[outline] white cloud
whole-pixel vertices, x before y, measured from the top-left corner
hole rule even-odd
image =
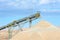
[[[0,2],[5,2],[7,0],[0,0]]]
[[[46,4],[53,3],[60,2],[59,0],[40,0],[39,4],[40,2],[40,6],[42,4]]]
[[[41,11],[46,12],[60,12],[60,10],[56,9],[52,9],[48,10],[49,9],[44,9]]]
[[[30,1],[26,0],[19,1],[21,0],[15,0],[15,2],[13,1],[14,2],[9,2],[8,4],[9,6],[13,6],[17,8],[18,8],[22,9],[20,8],[24,9],[28,9],[33,8],[34,3],[33,5],[32,0],[31,1],[29,0]]]
[[[50,3],[50,0],[40,0],[40,4],[46,4]]]
[[[51,3],[55,3],[56,1],[60,1],[58,0],[0,0],[0,2],[6,2],[2,4],[5,5],[6,5],[8,7],[9,6],[22,9],[30,9],[33,8],[31,9],[35,8],[35,5],[37,7],[41,5],[46,4],[44,5]],[[6,3],[7,4],[5,4],[5,3]]]
[[[55,10],[57,9],[53,10],[49,10],[49,12],[60,12],[60,10]]]
[[[44,9],[42,10],[45,12],[48,10]]]

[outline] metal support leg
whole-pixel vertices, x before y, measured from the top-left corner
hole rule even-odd
[[[10,26],[8,29],[8,40],[10,40],[12,37],[12,30]]]
[[[18,24],[19,30],[23,31],[21,26],[19,25],[21,24]]]
[[[32,22],[31,18],[29,21],[29,26],[31,29]]]

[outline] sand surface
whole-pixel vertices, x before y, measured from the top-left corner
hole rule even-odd
[[[59,28],[56,27],[49,23],[50,22],[45,21],[41,21],[37,23],[37,24],[30,28],[23,30],[25,31],[20,32],[10,39],[11,40],[60,40],[60,32]]]
[[[60,29],[56,27],[50,23],[46,21],[43,20],[39,22],[35,25],[30,28],[23,28],[23,31],[20,31],[11,38],[10,40],[60,40]],[[3,30],[4,31],[0,31],[0,40],[8,40],[8,32]],[[17,32],[18,31],[13,31],[13,34],[12,35]]]
[[[0,40],[8,40],[9,34],[7,30],[1,30],[0,33]],[[14,31],[13,30],[12,35],[16,35],[14,34],[18,31]]]

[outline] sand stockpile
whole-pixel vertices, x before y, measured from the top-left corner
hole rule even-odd
[[[28,30],[22,31],[20,31],[20,32],[10,39],[11,40],[60,40],[60,30],[51,24],[45,21],[40,21],[40,22],[36,24],[36,25],[32,27],[27,29]]]
[[[5,31],[3,30],[1,31],[0,32],[0,40],[7,40],[8,38],[8,33],[5,29]]]
[[[56,27],[50,23],[46,21],[44,21],[44,20],[39,22],[35,25],[34,26],[33,28],[37,28],[42,29],[51,28],[56,29]]]
[[[1,30],[0,33],[0,40],[8,40],[8,39],[9,35],[8,37],[9,34],[7,30]],[[12,32],[12,36],[13,34],[14,36],[17,31],[16,30]]]
[[[39,22],[35,25],[30,28],[26,28],[22,29],[25,31],[30,30],[40,29],[38,30],[50,29],[50,28],[53,29],[59,29],[57,28],[53,25],[50,23],[46,21],[43,20]]]

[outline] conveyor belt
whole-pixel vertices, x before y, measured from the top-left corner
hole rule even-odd
[[[2,30],[6,28],[12,27],[19,24],[19,23],[23,23],[21,22],[27,21],[27,23],[29,19],[30,22],[40,17],[40,13],[35,13],[37,14],[34,14],[28,17],[26,17],[22,19],[16,20],[6,25],[7,26],[0,27],[0,30]]]

